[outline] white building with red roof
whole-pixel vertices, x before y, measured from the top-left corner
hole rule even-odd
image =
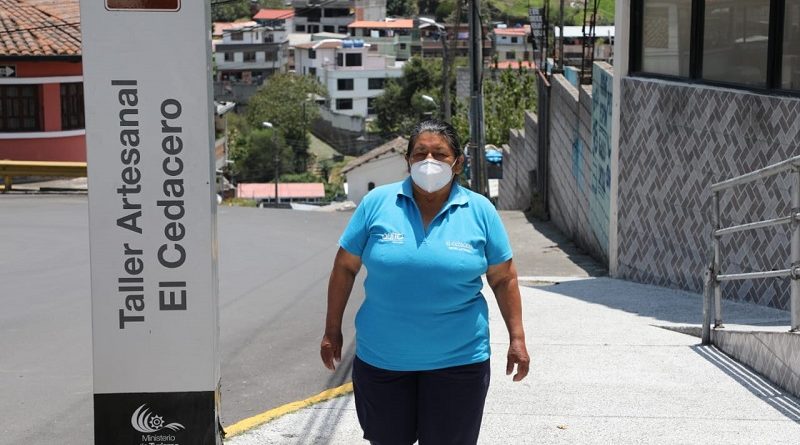
[[[341,115],[367,117],[373,114],[373,106],[375,98],[383,93],[385,83],[387,79],[402,77],[402,62],[397,62],[394,57],[385,56],[371,50],[371,46],[358,39],[350,40],[327,39],[296,45],[295,50],[296,69],[299,74],[313,76],[323,85],[327,87],[330,99],[330,110]]]
[[[505,28],[500,27],[493,29],[495,52],[498,62],[509,61],[529,61],[534,60],[532,44],[528,42],[528,36],[531,34],[530,25],[525,25],[521,27]]]
[[[86,161],[81,51],[81,33],[78,0],[0,0],[0,159],[40,161]]]

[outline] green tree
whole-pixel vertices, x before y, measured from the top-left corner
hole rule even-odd
[[[387,0],[386,11],[387,16],[392,17],[404,17],[406,18],[416,16],[418,12],[417,2],[413,0]]]
[[[534,71],[522,69],[492,70],[486,73],[483,90],[484,104],[484,123],[486,143],[499,146],[508,142],[511,128],[522,128],[524,124],[524,111],[529,110],[535,110],[537,101],[537,90],[536,75]],[[453,123],[462,138],[466,141],[469,137],[469,103],[461,103],[455,115]],[[498,77],[496,81],[489,81],[494,76]]]
[[[441,59],[412,57],[404,66],[402,78],[387,81],[383,94],[375,100],[376,117],[373,128],[385,137],[408,134],[417,122],[431,116],[439,117],[438,108],[441,104],[442,79],[441,74],[442,66]],[[451,98],[455,98],[453,75],[451,75],[450,83],[451,93]],[[422,97],[428,96],[435,100],[435,105]],[[455,72],[454,68],[451,73]]]
[[[231,22],[241,18],[251,18],[251,8],[249,0],[235,0],[231,1],[223,0],[210,0],[211,6],[211,17],[213,22]]]
[[[255,129],[248,135],[246,143],[238,144],[231,148],[230,156],[234,163],[234,174],[239,182],[268,182],[274,180],[276,163],[276,150],[277,155],[279,171],[284,173],[292,161],[292,152],[277,130]]]
[[[319,115],[319,109],[314,99],[315,95],[325,96],[327,94],[324,87],[311,77],[298,75],[291,73],[280,73],[272,76],[267,81],[250,100],[248,106],[247,121],[254,128],[260,128],[263,122],[270,122],[276,127],[292,150],[292,157],[291,172],[301,172],[306,170],[309,157],[308,149],[310,142],[307,132],[308,125]]]
[[[235,21],[239,19],[252,18],[255,9],[263,8],[274,9],[284,9],[285,6],[282,0],[260,0],[254,5],[251,0],[209,0],[211,5],[211,13],[212,21],[229,22]]]

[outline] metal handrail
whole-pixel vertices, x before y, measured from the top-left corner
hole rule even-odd
[[[702,340],[703,344],[711,344],[712,303],[714,307],[714,328],[722,328],[721,299],[721,282],[761,278],[791,278],[791,296],[790,303],[791,321],[790,332],[798,332],[800,328],[800,155],[787,160],[735,177],[712,184],[710,188],[713,195],[714,216],[712,233],[713,261],[706,272],[704,295]],[[720,237],[735,233],[787,224],[791,226],[792,235],[790,248],[791,252],[791,267],[787,269],[730,274],[722,274],[720,268],[721,260]],[[773,176],[788,171],[792,173],[791,215],[781,217],[720,228],[720,194],[729,189]]]
[[[715,183],[711,185],[711,191],[716,193],[720,191],[768,177],[800,167],[800,156],[794,157],[766,167],[732,178]]]

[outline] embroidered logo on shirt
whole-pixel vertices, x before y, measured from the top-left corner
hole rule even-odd
[[[380,235],[380,242],[385,243],[400,244],[404,244],[404,234],[396,232],[385,233]]]
[[[456,241],[446,241],[446,245],[449,250],[453,250],[460,251],[468,253],[472,253],[474,249],[472,245],[468,243]]]

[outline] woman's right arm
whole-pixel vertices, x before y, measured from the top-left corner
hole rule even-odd
[[[336,255],[329,281],[326,322],[324,335],[320,347],[320,353],[324,366],[331,370],[335,370],[335,362],[341,361],[341,353],[343,340],[342,331],[343,316],[356,276],[360,269],[362,263],[360,257],[352,254],[340,247]]]

